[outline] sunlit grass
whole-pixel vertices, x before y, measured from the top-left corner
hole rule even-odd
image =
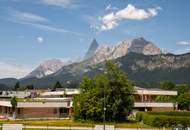
[[[79,121],[68,120],[64,119],[65,120],[0,120],[0,124],[6,124],[4,123],[10,124],[8,123],[13,124],[22,124],[32,126],[60,126],[71,127],[69,126],[73,127],[75,126],[88,127],[94,127],[95,125],[96,124],[101,124],[103,123],[95,123],[88,121],[79,122]],[[135,122],[124,122],[122,123],[105,123],[108,125],[115,125],[117,129],[118,128],[135,128],[139,127],[146,128],[151,128],[150,126],[143,124]]]

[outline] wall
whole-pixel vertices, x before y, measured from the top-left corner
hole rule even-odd
[[[171,107],[167,107],[169,108],[165,107],[164,108],[162,107],[158,108],[152,108],[152,111],[157,112],[172,111],[175,110]]]
[[[17,111],[17,117],[20,118],[44,118],[51,117],[58,118],[60,117],[59,110],[58,108],[18,108]]]

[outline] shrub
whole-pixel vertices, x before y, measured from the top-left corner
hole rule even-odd
[[[168,127],[175,126],[179,124],[180,124],[184,126],[189,126],[190,124],[190,112],[138,112],[136,116],[136,120],[139,121],[143,121],[144,123],[145,124],[157,127],[164,127],[162,126]]]
[[[169,112],[147,112],[148,114],[155,115],[162,115],[175,116],[189,116],[190,118],[190,112],[185,111],[179,112],[180,111],[176,112],[178,111],[173,111]]]
[[[142,122],[142,118],[143,112],[138,112],[136,115],[136,120],[140,122],[141,120]]]

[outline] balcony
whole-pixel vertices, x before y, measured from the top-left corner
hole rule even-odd
[[[161,108],[165,107],[169,108],[167,107],[174,107],[174,104],[170,102],[135,102],[134,105],[135,108],[142,107],[161,107]]]
[[[38,100],[34,101],[36,100],[33,100],[29,101],[18,101],[17,106],[17,108],[34,108],[32,107],[41,108],[46,108],[44,107],[53,108],[62,108],[60,107],[68,108],[72,107],[72,102],[68,100],[57,100],[53,101],[49,100]],[[3,99],[5,100],[0,100],[0,106],[10,107],[12,106],[10,102],[10,100],[9,100]]]

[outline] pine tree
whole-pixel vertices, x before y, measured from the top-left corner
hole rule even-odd
[[[17,91],[20,87],[20,83],[18,82],[17,82],[14,87],[14,90]]]
[[[57,81],[53,88],[53,90],[56,90],[56,88],[63,88],[60,82],[58,81]]]

